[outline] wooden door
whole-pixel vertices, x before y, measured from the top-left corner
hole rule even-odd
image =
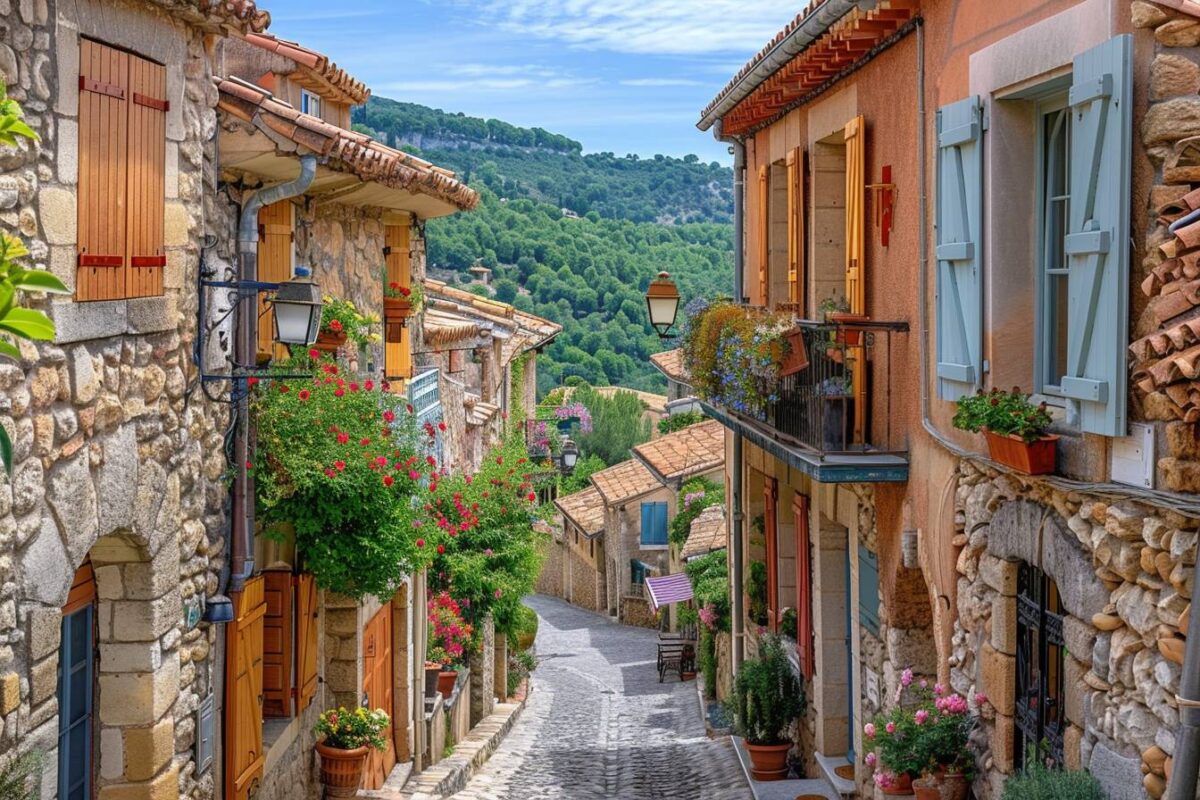
[[[317,637],[318,597],[314,579],[310,573],[293,576],[295,585],[296,653],[295,666],[297,675],[294,689],[296,714],[302,712],[312,701],[315,695],[318,681],[318,641]]]
[[[293,206],[288,199],[261,208],[259,213],[258,276],[259,281],[278,283],[290,280],[293,275]],[[287,357],[285,346],[275,344],[274,318],[269,309],[266,294],[259,294],[259,309],[258,352],[278,358]]]
[[[292,678],[294,630],[292,573],[286,569],[271,569],[263,572],[266,612],[263,619],[263,715],[267,718],[288,718],[292,716],[293,683]]]
[[[764,486],[764,532],[767,567],[767,599],[769,628],[773,633],[778,630],[779,612],[778,567],[777,516],[777,481],[773,478],[766,478]]]
[[[392,646],[393,626],[393,613],[390,601],[366,624],[363,637],[363,692],[369,709],[382,709],[391,715],[393,711],[394,671]],[[393,728],[391,724],[382,734],[387,742],[385,750],[371,750],[363,778],[363,789],[380,789],[396,762]]]
[[[235,620],[227,626],[226,685],[225,720],[224,724],[226,781],[225,796],[228,800],[246,800],[257,791],[263,774],[264,756],[262,736],[263,702],[263,622],[266,611],[264,578],[259,576],[247,581],[242,592],[234,595]]]

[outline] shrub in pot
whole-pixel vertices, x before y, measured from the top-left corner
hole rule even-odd
[[[1049,768],[1035,759],[1020,772],[1009,777],[1003,785],[1001,800],[1103,800],[1106,796],[1098,780],[1088,772],[1080,771],[1069,771]]]
[[[789,770],[787,758],[792,742],[788,734],[790,726],[805,711],[806,701],[802,686],[789,664],[780,639],[776,636],[767,636],[762,640],[759,659],[745,662],[736,678],[728,707],[737,734],[743,737],[752,762],[752,776],[757,780],[770,781],[786,779]]]
[[[379,708],[373,711],[361,707],[351,710],[341,707],[322,712],[315,727],[319,740],[315,747],[321,757],[320,778],[327,798],[353,798],[361,784],[366,757],[370,749],[382,749],[387,745],[383,735],[390,722],[388,714]]]
[[[1052,421],[1045,403],[1033,404],[1029,395],[1015,386],[1010,392],[995,389],[987,393],[981,391],[959,399],[953,423],[956,428],[972,432],[983,432],[987,438],[990,454],[993,460],[1027,474],[1045,474],[1054,472],[1057,436],[1045,434]]]
[[[472,625],[464,621],[460,604],[443,590],[427,602],[428,620],[428,659],[443,666],[438,676],[437,689],[447,699],[452,692],[458,675],[458,668],[468,657],[473,644],[474,629]]]

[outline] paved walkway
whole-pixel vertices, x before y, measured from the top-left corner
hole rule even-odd
[[[655,665],[655,632],[611,623],[605,618],[543,595],[526,600],[541,617],[536,647],[539,664],[532,678],[532,691],[525,711],[487,764],[455,798],[459,800],[654,800],[665,797],[692,800],[745,800],[751,796],[729,740],[708,740],[700,714],[695,682],[681,683],[671,677],[659,685]]]

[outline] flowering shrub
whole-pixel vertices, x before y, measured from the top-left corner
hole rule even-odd
[[[555,417],[560,420],[578,419],[580,433],[588,433],[592,432],[592,418],[587,407],[577,401],[557,407],[554,411]]]
[[[360,312],[351,300],[324,295],[320,327],[320,332],[340,333],[344,332],[349,340],[359,345],[366,345],[378,340],[378,334],[372,330],[378,320],[371,316]]]
[[[974,766],[974,759],[968,747],[969,735],[977,719],[972,704],[962,696],[948,691],[940,684],[930,688],[924,679],[915,684],[912,671],[906,668],[901,675],[901,698],[907,700],[864,727],[867,766],[877,769],[874,780],[877,785],[886,788],[897,776],[906,775],[914,778],[935,770],[966,773],[969,778]],[[986,702],[986,697],[979,693],[974,699],[974,709]]]
[[[689,322],[683,337],[684,356],[693,386],[701,397],[749,416],[765,418],[767,405],[777,401],[776,388],[779,381],[779,365],[789,349],[784,333],[792,327],[793,321],[790,316],[741,306],[728,301],[717,301],[703,307]]]
[[[733,692],[728,703],[737,733],[753,745],[775,745],[791,742],[786,733],[794,720],[803,714],[807,705],[803,687],[792,670],[778,637],[766,636],[761,644],[759,659],[746,661],[735,678]]]
[[[975,395],[965,396],[957,400],[957,410],[952,422],[956,428],[972,432],[987,430],[1002,436],[1015,435],[1027,442],[1033,442],[1041,437],[1052,422],[1045,401],[1035,406],[1030,400],[1030,395],[1021,391],[1019,387],[1014,387],[1009,393],[997,388],[986,394],[981,388]]]
[[[461,605],[444,591],[429,599],[427,606],[429,626],[428,641],[428,656],[429,660],[445,665],[462,663],[473,644],[474,627],[463,620]]]
[[[314,369],[312,379],[253,380],[251,410],[257,425],[257,446],[249,467],[254,478],[259,518],[276,536],[281,523],[293,527],[298,554],[321,587],[356,598],[369,594],[389,599],[401,578],[427,564],[442,537],[424,522],[428,515],[412,501],[436,481],[429,432],[417,432],[411,408],[370,380],[343,375],[339,367],[313,350],[308,358],[296,359],[281,365],[290,373]]]
[[[371,710],[359,707],[351,711],[343,707],[325,711],[319,717],[314,731],[326,746],[338,749],[351,750],[366,746],[379,750],[386,748],[386,741],[382,734],[389,724],[389,715],[381,709]]]
[[[706,478],[696,478],[684,483],[679,492],[678,512],[671,522],[668,534],[670,543],[681,546],[687,541],[693,521],[707,508],[724,502],[724,486]]]

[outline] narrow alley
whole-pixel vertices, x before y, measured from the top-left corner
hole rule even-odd
[[[706,739],[694,682],[681,683],[671,677],[659,685],[655,668],[655,631],[612,623],[601,616],[537,594],[526,601],[541,617],[536,649],[539,664],[531,679],[532,689],[527,708],[501,746],[465,790],[455,795],[460,800],[517,800],[617,798],[687,798],[691,800],[742,800],[751,796],[729,740]]]

